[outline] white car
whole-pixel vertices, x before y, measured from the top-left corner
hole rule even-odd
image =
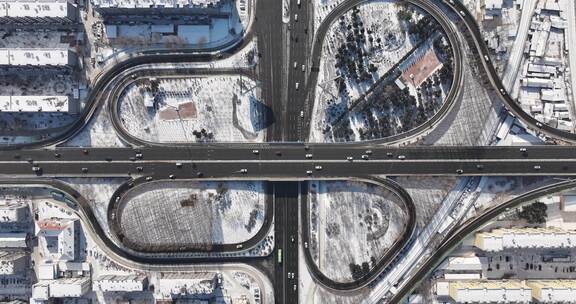
[[[362,159],[367,160],[369,159],[369,156],[366,154],[365,154],[361,156]]]
[[[353,161],[353,157],[352,156],[348,156],[346,159],[349,161]]]
[[[296,90],[300,89],[299,88],[299,84],[300,83],[296,82],[295,87]]]
[[[308,243],[306,242],[304,242],[304,247],[307,248],[308,248]]]
[[[320,171],[318,170],[322,170],[322,166],[318,165],[316,165],[315,168],[315,170]]]
[[[297,63],[295,60],[293,64],[294,69],[298,68],[297,67]]]
[[[251,153],[255,154],[259,154],[259,150],[255,150],[257,149],[251,151],[253,152]]]
[[[298,14],[295,14],[294,17],[295,22],[299,21],[298,20]]]
[[[304,118],[304,111],[301,111],[300,113],[300,117],[303,118]]]
[[[534,168],[534,170],[540,170],[541,168],[541,166],[539,165],[535,165]]]
[[[313,156],[313,154],[307,154],[304,156],[308,159],[311,159]]]
[[[248,172],[246,168],[242,168],[240,171],[240,173],[246,174]]]
[[[405,155],[400,155],[399,154],[398,159],[403,160],[406,158]]]
[[[305,72],[305,65],[302,65],[302,72]]]
[[[527,152],[527,149],[525,148],[520,148],[520,152]]]
[[[307,170],[306,173],[308,175],[312,175],[313,174],[312,170]]]

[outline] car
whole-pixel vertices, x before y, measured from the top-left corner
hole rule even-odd
[[[304,145],[304,149],[307,150],[311,149],[310,148],[308,145]]]
[[[300,8],[301,4],[301,0],[297,0],[297,4]]]
[[[306,242],[304,242],[304,247],[307,248],[308,248],[308,243]]]
[[[112,160],[112,158],[111,157],[107,157],[104,159],[108,162],[111,162]]]
[[[147,176],[146,179],[146,181],[152,181],[153,179],[153,177],[151,176]]]
[[[464,173],[465,172],[461,169],[457,169],[456,172],[456,173],[460,175]]]
[[[364,152],[368,155],[372,155],[373,151],[372,153],[372,150],[367,150]]]
[[[347,159],[349,161],[353,161],[353,157],[351,156],[347,156],[346,160]]]
[[[136,167],[136,168],[138,172],[142,172],[143,171],[143,167]]]
[[[523,153],[527,152],[527,149],[525,148],[520,148],[519,151]]]
[[[299,21],[298,20],[298,14],[295,14],[294,17],[295,22]]]
[[[82,173],[88,173],[88,168],[84,167],[81,169]]]
[[[255,149],[251,151],[253,152],[251,153],[258,155],[259,154],[259,150]]]
[[[282,157],[282,152],[281,151],[277,151],[276,150],[275,155],[280,157],[281,155]]]
[[[299,88],[299,82],[296,82],[295,85],[295,89],[298,90]]]
[[[176,165],[177,168],[182,168],[182,166],[183,166],[181,162],[177,162]]]
[[[483,170],[484,169],[484,165],[482,164],[477,164],[476,167],[478,170]]]
[[[364,154],[360,157],[365,160],[369,160],[369,156],[366,154]]]
[[[56,158],[60,158],[61,156],[61,154],[59,153],[54,153],[54,157]]]
[[[83,149],[83,154],[87,155],[88,153],[89,155],[89,151],[87,149]]]
[[[306,173],[308,175],[312,175],[313,174],[312,170],[307,170]]]
[[[302,72],[305,72],[305,65],[304,64],[300,67],[302,68]]]
[[[297,284],[294,284],[293,286],[293,290],[296,291],[297,289]]]
[[[240,173],[246,174],[248,171],[246,168],[242,168],[240,171]]]
[[[534,165],[533,169],[534,167],[534,170],[540,170],[541,168],[541,166],[539,165]]]
[[[389,152],[388,152],[385,154],[389,157],[392,157],[393,155],[393,153]]]
[[[169,177],[171,179],[175,179],[175,175],[174,174],[170,174]]]
[[[293,235],[292,235],[290,239],[293,244],[295,241],[295,239]]]
[[[134,157],[130,157],[129,159],[130,161],[134,161],[137,159]]]
[[[243,248],[243,244],[237,244],[236,247],[236,249],[242,249]]]
[[[303,118],[304,118],[304,111],[300,111],[300,117]]]
[[[297,67],[297,63],[298,62],[294,61],[293,66],[294,69],[298,68]]]
[[[536,122],[536,126],[540,128],[544,127],[543,126],[542,123],[538,122]]]
[[[197,174],[196,174],[198,178],[199,178],[203,177],[203,173],[201,172],[197,172]]]
[[[143,154],[139,152],[137,153],[136,153],[135,157],[138,159],[142,159],[143,158]]]
[[[308,159],[311,159],[313,156],[314,155],[309,153],[304,156]]]
[[[316,169],[314,170],[320,171],[318,170],[322,170],[322,166],[318,165],[317,164],[314,168]]]
[[[399,154],[398,159],[403,160],[406,158],[405,155],[400,155]]]

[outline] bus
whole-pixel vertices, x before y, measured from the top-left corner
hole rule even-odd
[[[282,262],[282,249],[278,249],[277,254],[277,258],[278,264],[281,264]]]

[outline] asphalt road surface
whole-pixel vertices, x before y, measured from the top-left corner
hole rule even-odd
[[[298,288],[294,289],[294,286],[298,286],[298,216],[299,194],[299,182],[282,182],[280,183],[274,183],[275,224],[276,233],[275,240],[275,281],[274,279],[276,294],[276,303],[298,303]],[[279,263],[278,256],[282,251],[282,261]]]

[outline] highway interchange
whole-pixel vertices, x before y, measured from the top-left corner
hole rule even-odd
[[[79,203],[84,219],[91,224],[94,236],[105,236],[102,228],[91,222],[90,207],[76,191],[51,178],[70,177],[121,176],[134,178],[122,186],[124,191],[140,183],[171,179],[238,179],[274,181],[273,200],[276,248],[283,249],[284,263],[275,265],[273,283],[276,303],[298,303],[298,289],[292,288],[296,281],[288,279],[288,272],[298,276],[298,255],[299,237],[307,238],[307,233],[299,234],[298,227],[307,225],[299,220],[299,210],[306,216],[306,187],[300,181],[311,179],[343,179],[376,175],[390,176],[411,175],[421,176],[458,175],[466,176],[511,175],[573,175],[576,170],[576,150],[570,146],[529,146],[525,151],[520,147],[396,147],[377,145],[386,142],[396,142],[419,135],[435,125],[450,108],[423,127],[396,137],[368,143],[314,144],[301,143],[308,137],[315,88],[323,38],[331,23],[361,0],[346,0],[336,7],[325,19],[315,34],[312,27],[314,17],[312,4],[307,1],[290,0],[291,19],[287,25],[282,22],[282,1],[257,1],[253,24],[239,44],[228,46],[226,57],[248,43],[254,36],[258,38],[260,62],[255,76],[252,71],[200,70],[178,70],[180,74],[242,73],[260,78],[262,84],[263,98],[276,114],[265,144],[158,144],[143,142],[129,136],[118,122],[115,102],[120,91],[134,76],[133,68],[150,63],[208,61],[216,59],[214,54],[199,54],[191,50],[177,54],[141,54],[125,60],[102,73],[93,90],[87,107],[80,120],[60,136],[30,145],[11,146],[0,152],[1,174],[7,184],[15,176],[14,183],[29,183],[50,184],[68,194]],[[554,138],[568,142],[576,142],[576,135],[551,128],[536,121],[526,113],[508,96],[487,55],[488,51],[474,19],[464,6],[457,1],[447,0],[444,4],[462,19],[474,41],[477,53],[492,87],[510,111],[531,128]],[[116,131],[131,148],[59,148],[54,146],[77,134],[103,105],[101,100],[106,100]],[[463,237],[481,224],[520,201],[515,200],[488,212],[475,222],[467,223],[433,255],[421,269],[391,301],[397,302]],[[353,290],[368,285],[396,255],[411,236],[413,225],[407,225],[407,233],[375,270],[350,286],[340,286],[324,279],[308,257],[306,264],[319,284],[333,290]],[[162,259],[149,259],[129,255],[110,240],[102,238],[101,245],[126,263],[162,264]],[[431,13],[441,23],[453,45],[458,45],[457,38],[441,10],[434,4],[418,0],[409,0]],[[572,182],[562,182],[555,186],[531,193],[522,199],[574,186]],[[165,259],[166,263],[207,263],[215,260],[175,260]],[[451,99],[460,95],[455,90]],[[247,244],[253,246],[257,238]],[[459,48],[455,48],[457,58]]]

